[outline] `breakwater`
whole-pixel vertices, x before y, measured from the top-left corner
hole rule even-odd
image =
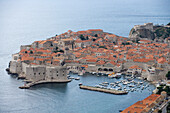
[[[78,88],[83,89],[94,91],[97,91],[107,93],[118,95],[123,95],[129,93],[125,91],[120,91],[112,89],[99,88],[91,86],[86,86],[82,85]]]

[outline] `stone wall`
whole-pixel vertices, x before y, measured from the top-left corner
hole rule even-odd
[[[49,80],[47,81],[52,80],[63,80],[61,81],[67,80],[67,71],[65,65],[64,67],[58,66],[54,66],[56,67],[47,67],[46,69],[46,73],[45,80]]]
[[[22,70],[21,62],[14,61],[10,61],[10,65],[9,70],[11,73],[15,73],[20,74]]]
[[[45,80],[45,78],[46,68],[43,66],[27,66],[26,69],[26,74],[25,72],[26,76],[26,79],[31,80],[34,82],[40,81],[41,80]]]
[[[31,45],[21,45],[20,48],[20,50],[25,49],[27,50],[30,49]]]

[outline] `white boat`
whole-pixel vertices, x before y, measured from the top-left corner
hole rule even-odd
[[[80,80],[80,78],[78,77],[76,78],[74,79],[76,80]]]
[[[79,86],[83,85],[81,84],[83,83],[79,83]]]
[[[129,85],[129,87],[134,87],[134,85]]]
[[[107,82],[103,82],[103,84],[110,84]]]
[[[82,76],[83,74],[83,72],[79,72],[78,75]]]
[[[128,83],[129,82],[124,82],[123,85],[127,85]]]
[[[74,79],[74,77],[69,77],[70,79]]]
[[[95,85],[96,88],[100,88],[100,86],[99,85]]]
[[[110,85],[114,85],[116,83],[110,83]]]

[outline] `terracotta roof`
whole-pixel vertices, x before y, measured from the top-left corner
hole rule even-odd
[[[142,69],[138,66],[136,65],[132,65],[134,66],[129,67],[129,69]]]
[[[143,100],[141,101],[139,101],[127,108],[120,113],[129,113],[127,112],[132,113],[138,113],[145,112],[149,111],[152,107],[150,107],[151,104],[156,102],[156,101],[160,96],[161,95],[153,94]]]

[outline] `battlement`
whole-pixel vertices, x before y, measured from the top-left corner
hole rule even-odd
[[[135,25],[134,28],[135,30],[142,29],[148,29],[152,31],[153,31],[153,23],[144,23],[144,25]]]

